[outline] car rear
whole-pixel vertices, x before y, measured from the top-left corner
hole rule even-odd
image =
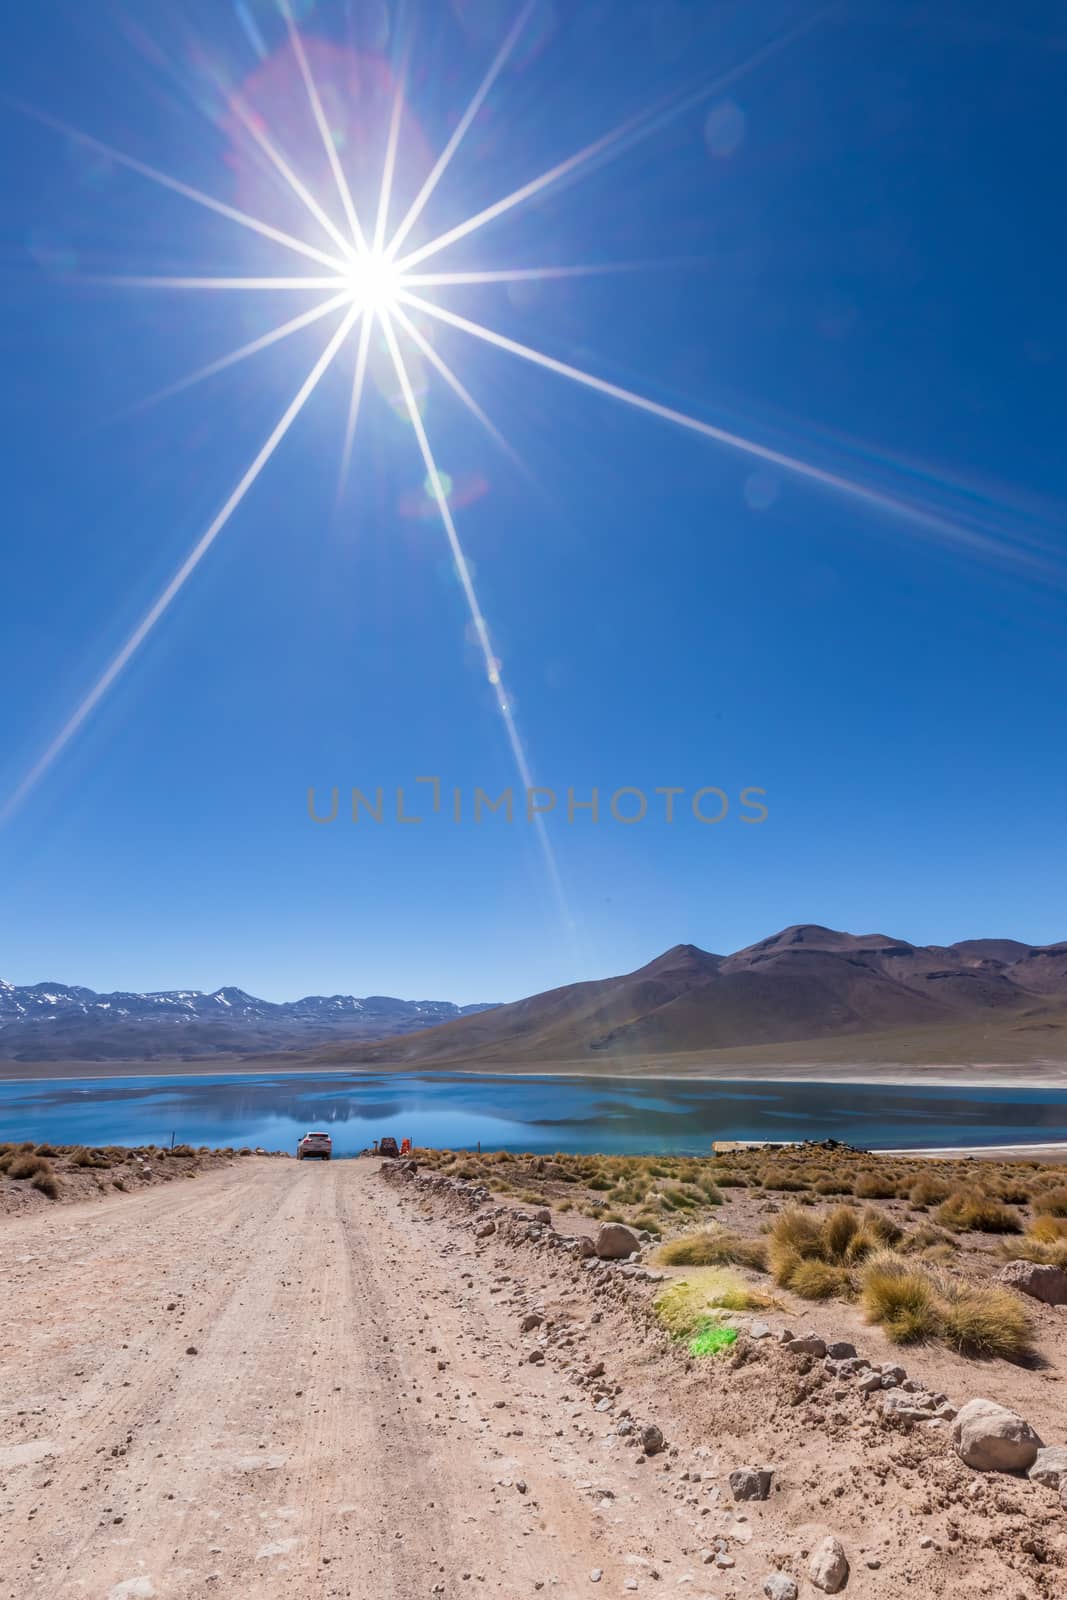
[[[308,1131],[298,1143],[297,1159],[315,1158],[329,1160],[332,1155],[332,1137],[324,1131]]]

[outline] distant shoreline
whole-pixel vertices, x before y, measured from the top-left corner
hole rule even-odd
[[[892,1062],[855,1064],[787,1062],[780,1064],[721,1063],[687,1071],[629,1070],[582,1063],[554,1063],[516,1068],[503,1063],[467,1065],[392,1062],[321,1066],[314,1063],[250,1057],[222,1060],[216,1065],[182,1062],[0,1062],[0,1084],[178,1077],[193,1078],[234,1077],[333,1077],[406,1075],[415,1077],[462,1076],[533,1078],[588,1078],[630,1083],[675,1082],[878,1084],[904,1087],[1040,1089],[1067,1089],[1067,1061],[1040,1061],[1027,1064],[986,1063],[919,1066]]]

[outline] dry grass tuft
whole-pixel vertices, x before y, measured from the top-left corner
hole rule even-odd
[[[767,1250],[762,1240],[744,1239],[726,1230],[716,1228],[674,1239],[660,1247],[656,1257],[662,1264],[692,1266],[737,1264],[761,1272],[767,1271]]]
[[[892,1342],[903,1344],[938,1338],[964,1355],[1018,1360],[1029,1352],[1032,1336],[1030,1319],[1017,1296],[998,1286],[962,1284],[943,1273],[932,1273],[915,1263],[906,1262],[891,1252],[872,1257],[863,1270],[861,1296],[869,1321],[880,1324]]]
[[[868,1320],[881,1325],[892,1342],[900,1344],[917,1343],[936,1336],[940,1327],[937,1299],[933,1281],[928,1273],[890,1252],[880,1252],[868,1261],[862,1273],[861,1298]]]
[[[51,1168],[47,1160],[42,1157],[26,1153],[17,1155],[8,1167],[7,1172],[9,1177],[16,1180],[23,1180],[35,1178],[38,1174],[51,1173]]]
[[[1022,1231],[1022,1224],[1017,1212],[1007,1207],[980,1190],[955,1190],[940,1206],[937,1213],[939,1222],[956,1231],[976,1231],[988,1233],[1018,1233]]]
[[[1037,1195],[1034,1200],[1034,1207],[1037,1212],[1060,1218],[1067,1218],[1067,1186],[1056,1186]]]

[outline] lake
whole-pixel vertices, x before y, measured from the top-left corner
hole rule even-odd
[[[831,1137],[869,1149],[1040,1143],[1067,1139],[1067,1089],[970,1088],[800,1082],[649,1080],[479,1074],[388,1075],[333,1073],[326,1075],[211,1075],[0,1082],[0,1139],[126,1145],[181,1143],[293,1150],[300,1134],[313,1126],[330,1130],[337,1155],[355,1155],[385,1133],[435,1147],[559,1151],[703,1153],[714,1139],[817,1139]]]

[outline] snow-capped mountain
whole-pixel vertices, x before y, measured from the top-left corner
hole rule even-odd
[[[271,1003],[230,985],[208,993],[194,990],[98,993],[86,987],[50,982],[18,987],[0,979],[0,1059],[126,1060],[256,1053],[348,1038],[366,1040],[407,1033],[490,1008],[486,1005],[459,1006],[447,1001],[410,1001],[384,996],[307,996],[293,1002]]]

